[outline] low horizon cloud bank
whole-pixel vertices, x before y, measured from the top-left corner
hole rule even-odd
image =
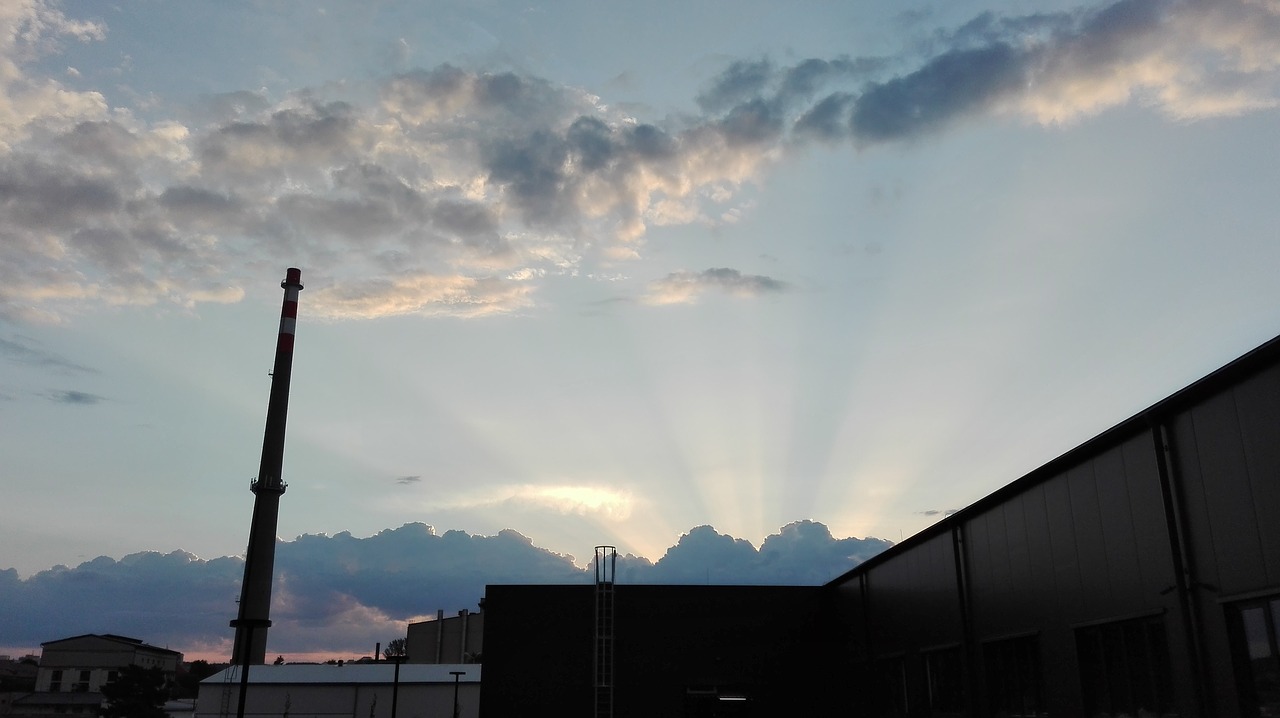
[[[563,584],[593,582],[593,568],[576,566],[574,558],[537,547],[531,539],[509,528],[489,537],[452,529],[439,535],[428,524],[412,523],[360,539],[346,531],[332,536],[307,534],[277,544],[270,653],[284,655],[332,652],[333,657],[370,654],[373,644],[404,636],[406,623],[476,607],[488,583]],[[239,556],[205,560],[183,550],[133,553],[118,560],[102,556],[74,567],[56,566],[22,580],[15,569],[0,570],[0,647],[35,651],[41,642],[88,633],[128,635],[193,656],[229,656],[231,636],[228,622],[234,615],[245,562]],[[703,525],[690,530],[656,562],[629,554],[617,557],[618,583],[820,585],[893,545],[882,538],[834,538],[824,524],[806,520],[787,524],[758,547]]]

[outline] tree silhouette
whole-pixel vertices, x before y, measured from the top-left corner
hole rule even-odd
[[[102,718],[167,718],[163,707],[168,697],[168,686],[163,672],[158,667],[146,668],[130,664],[119,671],[115,680],[104,685],[101,690],[106,703],[100,713]]]
[[[397,638],[388,642],[387,646],[383,651],[384,658],[391,660],[397,658],[403,658],[407,657],[407,647],[405,638]]]

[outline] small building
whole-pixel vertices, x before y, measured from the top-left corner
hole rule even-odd
[[[4,657],[0,657],[0,715],[6,715],[10,713],[10,706],[14,700],[28,694],[34,690],[38,668],[38,657],[30,656],[17,661]]]
[[[244,716],[248,718],[277,718],[283,714],[293,718],[331,718],[336,715],[348,715],[363,718],[391,718],[394,712],[395,718],[431,718],[454,715],[455,699],[458,718],[477,718],[479,713],[481,666],[448,664],[401,664],[376,662],[353,664],[308,664],[252,665],[248,669]],[[194,718],[222,718],[238,715],[242,674],[240,666],[231,666],[201,682]]]
[[[406,644],[407,662],[435,664],[448,663],[477,663],[481,661],[483,645],[484,612],[472,613],[464,608],[455,616],[445,617],[443,611],[438,611],[436,619],[408,624]]]
[[[43,643],[36,683],[36,692],[63,693],[99,693],[103,685],[114,680],[119,670],[127,666],[134,665],[146,668],[159,668],[169,681],[173,683],[182,656],[180,652],[149,645],[139,639],[109,634],[86,634]]]
[[[175,680],[178,666],[182,659],[180,652],[149,645],[138,639],[110,634],[86,634],[43,643],[35,680],[35,691],[14,699],[9,706],[9,715],[16,718],[56,715],[74,715],[97,716],[102,706],[102,686],[115,680],[120,670],[131,665],[146,668],[158,668],[171,685]]]

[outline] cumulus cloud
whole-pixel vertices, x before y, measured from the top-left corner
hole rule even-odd
[[[535,546],[532,540],[510,529],[489,537],[451,530],[441,534],[419,522],[360,539],[344,532],[333,536],[305,535],[277,543],[270,651],[280,653],[364,654],[375,641],[403,633],[405,622],[476,605],[488,583],[589,583],[595,574],[566,557]],[[103,556],[71,568],[60,565],[22,580],[14,569],[0,570],[0,633],[13,646],[33,645],[64,635],[107,632],[135,636],[185,652],[230,652],[229,618],[233,616],[243,573],[243,560],[234,556],[205,560],[183,551],[135,553],[118,560]],[[708,526],[692,529],[656,563],[630,555],[618,558],[618,580],[637,583],[818,584],[829,580],[890,545],[880,539],[835,539],[821,523],[802,521],[788,525],[766,539],[758,550],[746,541],[718,533]]]
[[[65,122],[75,117],[101,116],[107,109],[103,97],[99,93],[71,91],[52,78],[27,77],[23,67],[39,58],[57,53],[64,42],[100,40],[104,37],[105,28],[97,23],[76,20],[68,17],[56,7],[39,0],[30,2],[4,3],[0,8],[0,130],[0,150],[5,150],[28,134],[32,122],[37,120],[42,124]]]
[[[1008,17],[988,13],[933,37],[925,54],[911,48],[895,56],[811,58],[786,66],[764,57],[733,62],[694,99],[698,113],[666,118],[640,118],[584,89],[514,72],[479,72],[450,65],[413,70],[376,81],[372,93],[338,83],[275,97],[256,91],[229,92],[148,122],[91,90],[78,90],[33,69],[64,43],[104,38],[106,27],[70,18],[50,3],[34,0],[0,9],[0,313],[0,319],[49,322],[91,307],[238,301],[265,266],[302,266],[314,279],[308,304],[332,319],[350,320],[401,314],[483,317],[531,310],[547,276],[587,276],[644,253],[644,236],[653,225],[732,222],[739,190],[787,153],[815,141],[863,146],[918,138],[975,118],[1003,115],[1056,126],[1126,103],[1140,103],[1181,121],[1274,107],[1280,94],[1280,8],[1266,0],[1125,0],[1081,10]],[[686,303],[710,287],[741,295],[777,290],[775,279],[675,273],[652,287],[651,302]]]
[[[750,542],[717,532],[712,526],[701,526],[690,530],[655,563],[632,556],[621,557],[617,568],[619,580],[640,583],[685,584],[705,584],[817,585],[827,582],[892,545],[889,541],[870,537],[835,539],[826,526],[818,522],[806,520],[790,523],[766,538],[757,550]]]
[[[752,297],[785,291],[789,286],[784,282],[762,275],[744,275],[737,270],[729,268],[711,268],[698,273],[684,271],[672,273],[650,284],[644,300],[647,304],[660,305],[694,303],[707,291],[715,290],[737,297]]]

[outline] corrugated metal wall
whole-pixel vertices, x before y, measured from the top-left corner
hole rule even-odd
[[[1228,638],[1225,607],[1238,600],[1280,591],[1280,367],[1246,378],[1169,419],[1174,471],[1179,486],[1186,541],[1189,547],[1190,599],[1204,643],[1204,659],[1211,677],[1207,699],[1225,716],[1237,711],[1236,684]]]
[[[1019,636],[1036,651],[1044,689],[1030,700],[1050,715],[1081,715],[1087,706],[1102,700],[1086,671],[1113,669],[1090,664],[1123,649],[1100,642],[1140,638],[1150,644],[1135,650],[1167,660],[1172,680],[1151,679],[1168,696],[1164,707],[1181,715],[1240,715],[1241,706],[1231,650],[1229,618],[1233,601],[1280,593],[1280,350],[1275,346],[1245,369],[1224,370],[872,561],[832,583],[849,633],[849,655],[884,686],[901,672],[905,694],[861,703],[858,709],[870,715],[946,715],[936,708],[937,678],[929,678],[926,656],[941,647],[963,645],[969,708],[976,715],[995,715],[1001,710],[993,676],[983,675],[995,644]]]

